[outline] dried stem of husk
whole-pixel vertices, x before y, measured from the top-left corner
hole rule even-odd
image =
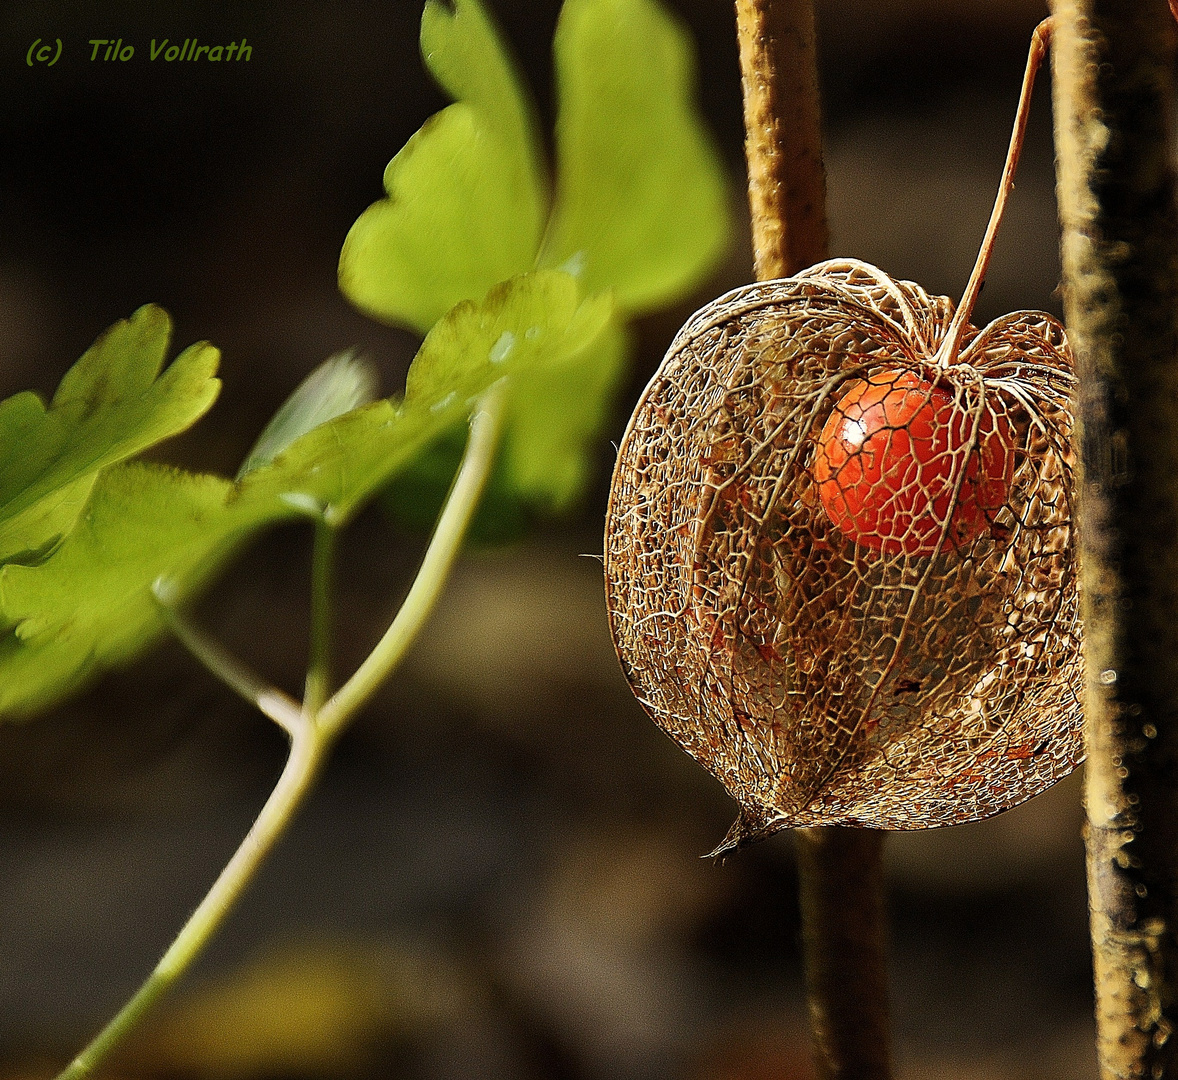
[[[787,276],[828,257],[828,243],[813,0],[735,0],[742,78],[755,270],[758,281]],[[824,1080],[887,1080],[891,1076],[885,948],[886,922],[882,865],[883,832],[873,830],[824,827],[797,831],[807,995],[817,1067]]]
[[[1104,1079],[1178,1077],[1178,744],[1178,230],[1174,170],[1175,25],[1165,0],[1057,0],[1054,85],[1065,309],[1080,376],[1077,407],[1083,477],[1080,503],[1081,579],[1086,661],[1086,838],[1100,1067]]]

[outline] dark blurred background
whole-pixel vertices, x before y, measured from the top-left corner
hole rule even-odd
[[[811,1077],[801,996],[795,874],[788,835],[764,843],[718,867],[702,860],[735,814],[721,788],[653,728],[629,693],[609,645],[596,560],[612,449],[602,440],[599,481],[577,514],[510,546],[469,552],[413,656],[343,740],[317,792],[209,954],[110,1071],[110,1076],[288,1080],[323,1077],[423,1080],[784,1080]],[[416,341],[356,314],[335,290],[337,254],[350,223],[378,196],[384,163],[443,101],[416,53],[420,0],[308,2],[34,0],[0,8],[0,396],[31,387],[48,394],[98,332],[149,300],[174,314],[177,347],[205,337],[223,349],[224,395],[211,416],[163,451],[169,461],[231,474],[267,418],[304,374],[333,351],[356,345],[379,364],[386,393],[399,389]],[[165,645],[49,716],[0,728],[0,1078],[48,1077],[136,987],[242,836],[282,765],[283,740],[175,646]],[[994,821],[889,840],[893,1002],[901,1078],[1095,1078],[1077,777]],[[1000,171],[1031,27],[1047,12],[1031,0],[822,0],[819,19],[833,249],[956,296],[969,273]],[[304,663],[309,536],[294,527],[266,536],[202,605],[201,621],[277,682],[296,690]],[[700,50],[700,102],[728,163],[741,237],[715,279],[691,301],[640,326],[641,352],[608,434],[614,439],[677,326],[696,305],[750,277],[734,23],[727,0],[674,0]],[[1022,307],[1060,311],[1047,79],[1035,104],[1023,166],[977,317]],[[341,669],[359,660],[383,628],[422,548],[372,510],[346,536],[339,593]],[[551,127],[550,45],[558,0],[490,0]],[[248,63],[165,65],[145,57],[150,38],[250,43]],[[132,62],[90,62],[89,38],[122,38],[137,48]],[[28,68],[25,53],[34,38],[64,39],[58,64]]]

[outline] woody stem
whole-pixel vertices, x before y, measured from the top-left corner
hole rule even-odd
[[[828,257],[813,0],[735,0],[744,99],[750,204],[757,280],[788,276]],[[885,912],[882,861],[883,832],[867,829],[827,827],[796,830],[807,996],[818,1075],[824,1080],[891,1080],[885,949]]]

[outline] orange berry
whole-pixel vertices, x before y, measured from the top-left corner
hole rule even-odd
[[[888,369],[851,382],[845,387],[820,434],[812,469],[820,500],[833,525],[857,543],[888,554],[931,555],[947,525],[946,542],[960,549],[983,532],[1006,500],[1014,466],[1013,429],[1005,414],[984,409],[974,447],[966,453],[975,421],[972,413],[946,389],[906,370]],[[965,472],[955,504],[952,496],[963,468]]]

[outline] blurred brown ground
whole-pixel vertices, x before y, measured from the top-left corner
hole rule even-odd
[[[800,990],[794,871],[787,837],[775,838],[718,867],[697,859],[721,837],[733,812],[722,790],[646,721],[617,670],[605,626],[597,561],[610,451],[603,440],[599,481],[579,514],[507,549],[471,552],[413,657],[343,742],[319,790],[211,953],[110,1075],[214,1078],[393,1077],[409,1080],[790,1080],[810,1077]],[[304,373],[335,349],[358,344],[380,364],[387,393],[399,387],[415,341],[361,318],[334,290],[337,253],[350,222],[377,196],[384,163],[442,102],[415,51],[419,0],[349,0],[334,4],[131,0],[103,16],[68,0],[0,7],[0,395],[33,386],[47,393],[100,329],[151,299],[174,313],[178,346],[206,337],[224,349],[225,393],[211,417],[165,450],[169,461],[231,473],[266,419]],[[281,765],[282,740],[174,647],[166,645],[53,714],[0,734],[0,1078],[47,1077],[136,986],[239,839]],[[1077,777],[992,822],[890,840],[894,1009],[900,1074],[906,1080],[1081,1080],[1094,1074]],[[833,248],[952,295],[963,286],[994,195],[1030,29],[1045,12],[1038,3],[826,0],[819,9]],[[283,686],[298,686],[305,651],[307,535],[287,528],[263,540],[203,606],[203,621]],[[1059,312],[1049,97],[1044,85],[1035,107],[1024,164],[978,316],[1029,306]],[[359,659],[381,629],[421,547],[371,512],[347,536],[340,592],[341,668]],[[250,67],[166,71],[66,59],[52,70],[27,69],[23,50],[38,35],[77,43],[111,34],[139,42],[154,37],[250,40]],[[722,145],[740,207],[740,102],[730,4],[713,0],[677,0],[701,51],[701,103]],[[549,52],[556,0],[491,0],[550,123]],[[641,326],[641,354],[609,435],[615,437],[680,320],[698,303],[751,276],[745,239],[712,283],[692,301]]]

